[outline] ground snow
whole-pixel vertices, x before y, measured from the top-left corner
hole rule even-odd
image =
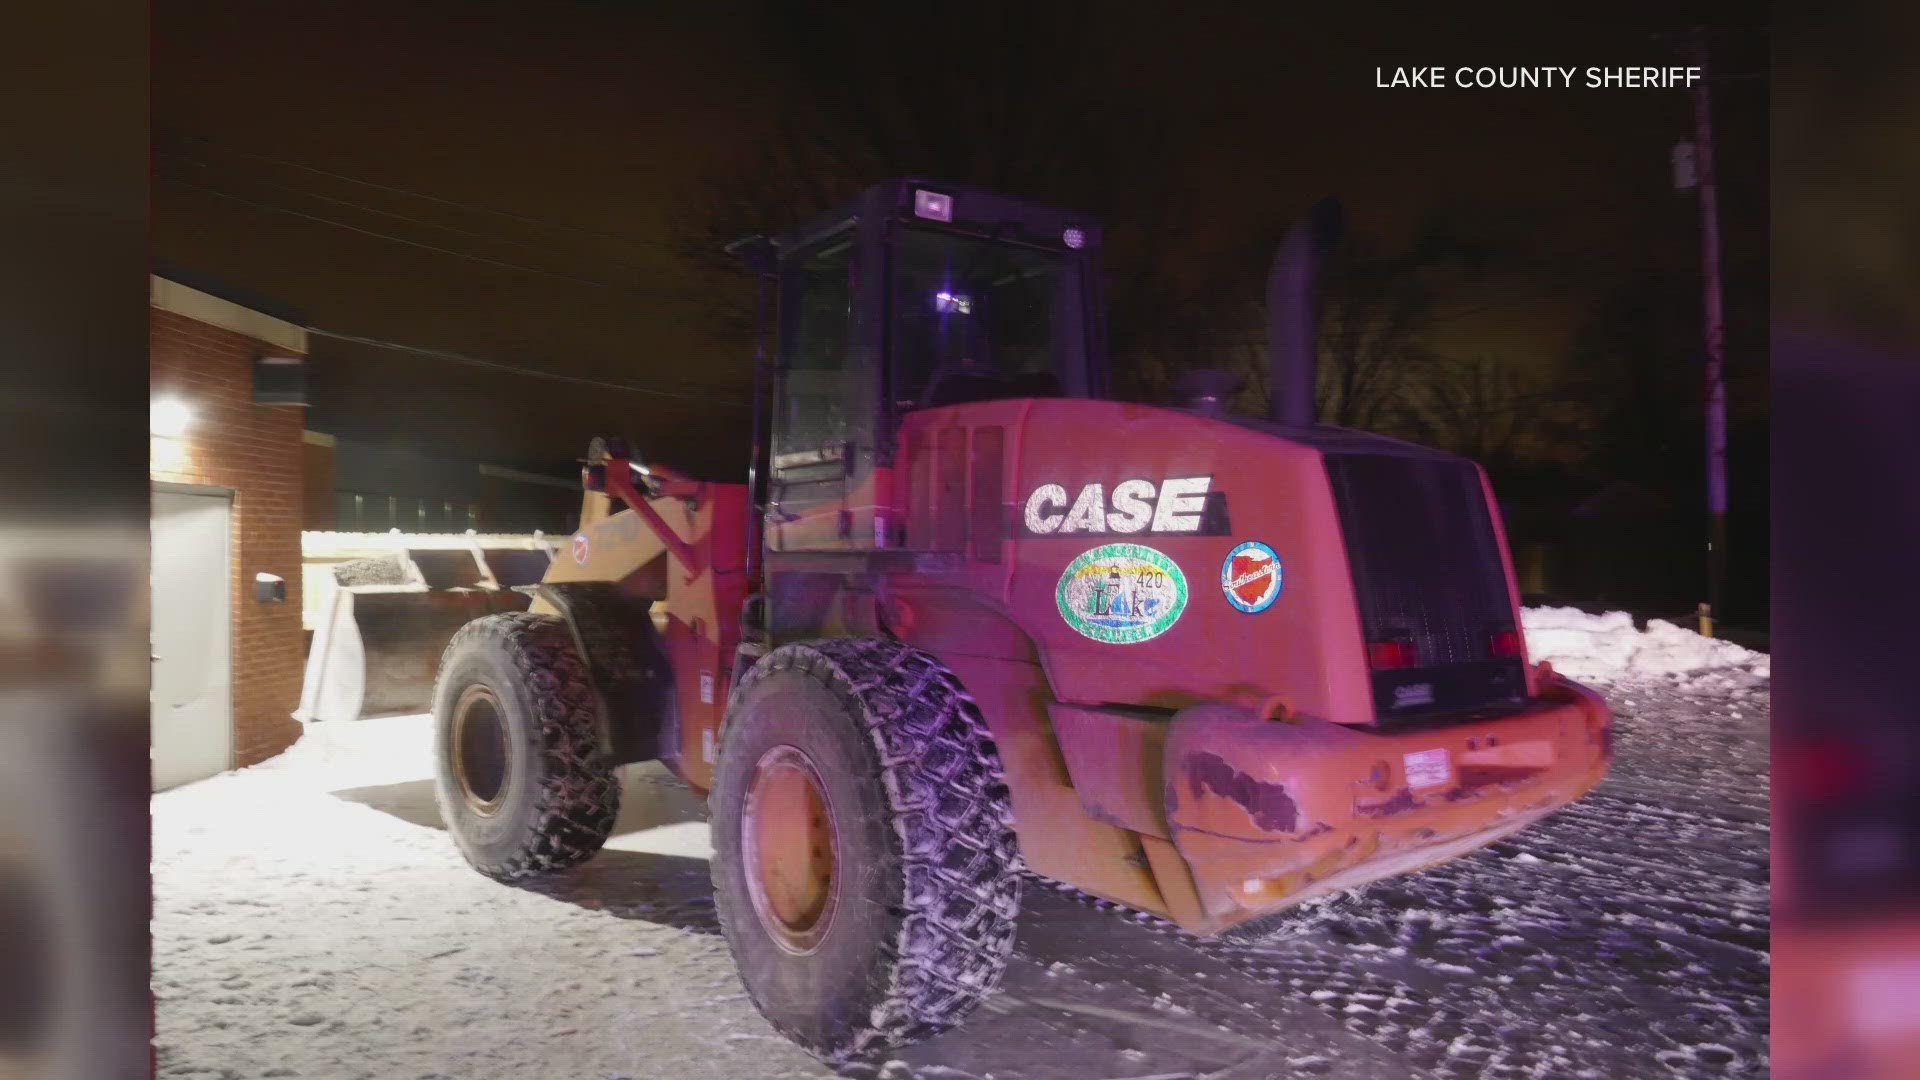
[[[705,861],[678,855],[650,829],[622,836],[625,849],[606,851],[588,874],[552,895],[498,885],[473,873],[438,826],[431,795],[428,718],[412,717],[363,724],[316,726],[292,750],[265,764],[154,797],[154,957],[159,1076],[210,1080],[262,1077],[479,1080],[495,1077],[762,1077],[823,1075],[809,1058],[767,1030],[746,1000],[711,921]]]
[[[1529,658],[1548,661],[1558,671],[1573,678],[1615,682],[1638,677],[1669,676],[1676,681],[1730,689],[1764,685],[1770,678],[1769,656],[1718,638],[1708,638],[1664,620],[1649,620],[1645,630],[1637,629],[1631,615],[1620,610],[1598,615],[1567,607],[1523,608],[1522,621]]]
[[[1465,1077],[1758,1076],[1767,1073],[1768,862],[1766,657],[1659,622],[1640,632],[1626,615],[1530,608],[1524,621],[1531,655],[1606,692],[1618,729],[1613,775],[1583,801],[1506,840],[1451,863],[1302,908],[1299,918],[1258,941],[1194,945],[1036,888],[1027,891],[1016,954],[1000,990],[963,1028],[897,1054],[865,1075],[918,1080],[1079,1080],[1126,1077]],[[616,834],[598,858],[540,889],[506,887],[472,873],[442,830],[432,798],[429,719],[413,717],[317,727],[276,760],[154,796],[154,967],[159,1075],[167,1080],[273,1077],[384,1080],[821,1078],[830,1074],[770,1030],[745,998],[714,920],[701,806],[656,766],[629,766]]]

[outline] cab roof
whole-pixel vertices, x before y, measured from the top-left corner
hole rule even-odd
[[[921,221],[933,226],[997,235],[1022,242],[1098,250],[1103,234],[1099,219],[1090,213],[1057,209],[970,185],[919,178],[897,178],[875,184],[845,204],[815,216],[796,229],[776,239],[775,246],[784,255],[829,232],[863,218],[895,218]],[[1069,229],[1077,233],[1078,244],[1068,241]]]

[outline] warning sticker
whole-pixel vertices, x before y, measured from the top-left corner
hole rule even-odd
[[[571,555],[577,565],[586,565],[590,555],[590,542],[585,532],[578,532],[573,535],[571,542]]]
[[[1443,748],[1405,754],[1403,759],[1407,785],[1411,789],[1446,785],[1450,777],[1450,765],[1448,752]]]

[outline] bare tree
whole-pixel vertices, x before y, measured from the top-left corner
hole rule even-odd
[[[1352,244],[1330,268],[1323,288],[1318,391],[1320,418],[1329,424],[1367,430],[1402,430],[1416,386],[1427,377],[1436,357],[1418,337],[1429,325],[1432,309],[1431,291],[1425,279],[1432,268],[1417,253],[1397,258],[1380,258],[1362,244]]]
[[[1564,430],[1579,423],[1582,417],[1567,408],[1564,396],[1554,393],[1552,372],[1528,371],[1497,357],[1481,355],[1465,361],[1441,360],[1432,365],[1410,399],[1410,416],[1422,442],[1498,467],[1525,457],[1538,460],[1548,448],[1540,437],[1549,429]]]
[[[1325,269],[1321,285],[1317,386],[1318,416],[1324,423],[1412,436],[1417,433],[1414,406],[1439,359],[1422,340],[1432,321],[1434,279],[1455,271],[1460,259],[1453,247],[1425,238],[1400,254],[1383,255],[1363,236],[1346,240]],[[1161,387],[1187,369],[1210,367],[1240,374],[1246,388],[1234,403],[1237,411],[1264,416],[1270,388],[1264,292],[1267,271],[1284,227],[1272,224],[1250,232],[1245,243],[1220,260],[1216,270],[1181,312],[1188,322],[1212,328],[1182,335],[1180,348],[1162,350],[1156,357],[1152,372]]]
[[[677,212],[679,242],[691,266],[711,272],[712,313],[721,331],[736,334],[750,324],[754,296],[719,250],[727,242],[752,233],[779,234],[887,176],[918,176],[972,184],[1052,204],[1096,212],[1106,221],[1110,339],[1121,363],[1164,328],[1177,302],[1175,266],[1184,251],[1187,230],[1172,126],[1118,66],[1124,51],[1108,45],[1116,14],[1085,0],[1036,5],[988,3],[968,7],[963,17],[937,5],[894,5],[878,9],[836,4],[767,3],[768,37],[787,47],[768,59],[769,77],[782,88],[783,105],[768,121],[767,135],[741,157],[720,164],[686,193]],[[915,65],[900,70],[901,42],[914,42]]]

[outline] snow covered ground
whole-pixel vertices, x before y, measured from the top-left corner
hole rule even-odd
[[[904,1052],[875,1071],[881,1079],[1262,1080],[1281,1077],[1580,1077],[1765,1075],[1768,977],[1767,658],[1660,624],[1638,632],[1627,618],[1560,610],[1526,613],[1532,653],[1603,687],[1620,718],[1615,773],[1586,800],[1512,839],[1428,872],[1313,905],[1266,939],[1198,943],[1034,886],[1004,990],[960,1030]],[[579,871],[538,890],[499,886],[469,871],[441,830],[432,801],[425,717],[317,728],[280,759],[154,797],[155,971],[160,1075],[171,1078],[487,1080],[494,1078],[729,1080],[829,1075],[766,1028],[742,993],[714,924],[700,806],[656,766],[629,767],[622,818],[607,851]]]

